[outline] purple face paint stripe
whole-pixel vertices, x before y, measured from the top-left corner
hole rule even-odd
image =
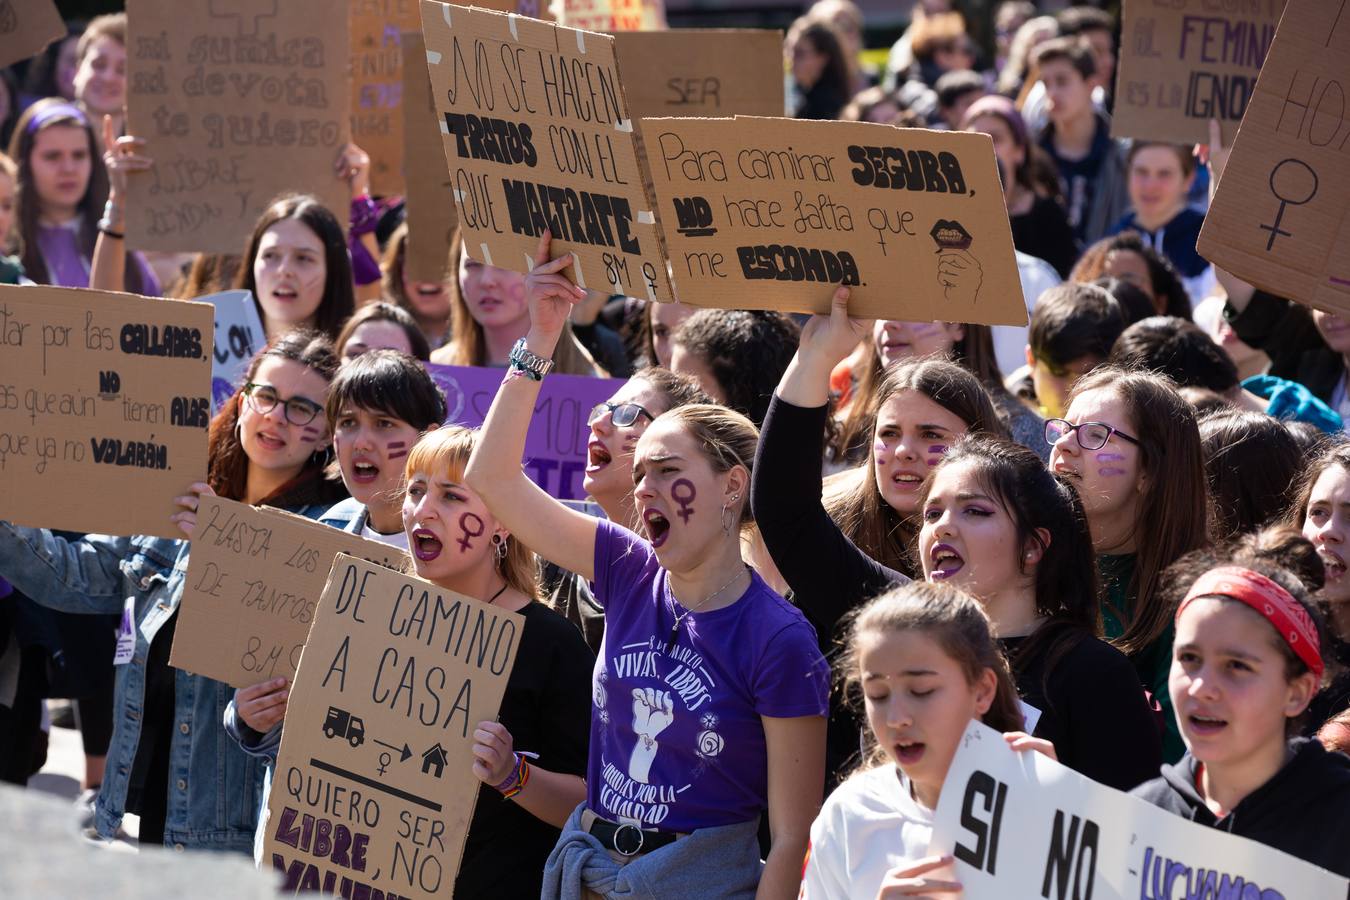
[[[1123,469],[1112,467],[1104,467],[1098,470],[1101,476],[1123,476],[1127,472]]]
[[[1118,462],[1123,461],[1125,457],[1123,454],[1108,452],[1105,452],[1096,454],[1096,460],[1099,462]]]

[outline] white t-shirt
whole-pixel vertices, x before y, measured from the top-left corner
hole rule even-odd
[[[875,897],[887,872],[902,864],[916,862],[927,856],[933,828],[933,811],[922,807],[911,795],[909,783],[894,765],[886,764],[853,775],[827,798],[811,828],[811,842],[799,896],[800,900],[846,900]]]
[[[371,528],[368,518],[359,535],[363,538],[399,548],[405,551],[409,551],[409,544],[406,531],[401,530],[388,534],[383,534],[375,531]]]

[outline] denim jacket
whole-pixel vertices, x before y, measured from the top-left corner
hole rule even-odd
[[[188,541],[146,536],[89,535],[81,541],[67,542],[45,529],[24,528],[0,521],[0,574],[39,604],[73,613],[120,615],[125,599],[132,598],[135,612],[135,647],[132,662],[116,667],[113,734],[107,756],[104,780],[95,805],[95,827],[100,835],[112,838],[123,818],[131,773],[140,739],[148,657],[151,641],[177,608],[186,577],[190,545]],[[257,819],[263,772],[262,763],[241,751],[221,727],[226,706],[233,696],[233,688],[224,683],[175,669],[173,722],[164,844],[177,850],[190,849],[249,852]],[[326,508],[317,506],[292,510],[313,519]]]

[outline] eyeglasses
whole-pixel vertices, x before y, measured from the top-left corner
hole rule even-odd
[[[1099,450],[1105,445],[1113,434],[1137,446],[1141,444],[1139,440],[1112,426],[1099,422],[1083,422],[1075,425],[1063,419],[1052,418],[1045,421],[1045,439],[1049,445],[1056,445],[1066,434],[1074,433],[1078,444],[1083,450]]]
[[[633,403],[623,403],[601,402],[592,409],[588,419],[588,425],[593,425],[602,419],[607,414],[611,416],[612,424],[617,427],[626,427],[635,423],[640,415],[646,416],[649,421],[654,421],[655,416],[639,404]]]
[[[299,426],[309,425],[324,409],[317,403],[302,397],[294,397],[282,400],[275,388],[269,385],[249,382],[241,387],[255,411],[264,416],[274,409],[279,403],[283,404],[283,415],[288,423]]]

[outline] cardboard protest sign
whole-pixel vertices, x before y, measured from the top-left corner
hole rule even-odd
[[[666,31],[626,31],[613,34],[626,100],[635,119],[671,116],[783,116],[785,108],[785,83],[783,71],[782,32],[774,30],[734,29],[678,29]]]
[[[0,0],[0,68],[36,55],[45,49],[49,44],[66,36],[66,27],[58,10],[52,0]]]
[[[128,0],[128,131],[146,140],[145,154],[156,162],[148,172],[131,174],[128,187],[127,230],[129,243],[138,249],[238,253],[262,211],[283,191],[315,193],[345,224],[349,202],[349,186],[336,175],[334,166],[350,134],[347,18],[323,0]]]
[[[526,440],[524,467],[531,479],[550,495],[563,500],[582,499],[586,496],[582,481],[588,458],[587,444],[589,437],[588,417],[593,408],[613,395],[626,382],[622,380],[552,374],[543,381]],[[502,381],[502,370],[496,369],[428,364],[426,369],[447,396],[447,422],[475,429],[481,425]]]
[[[540,234],[551,231],[554,256],[573,254],[567,275],[580,286],[653,299],[673,300],[655,219],[643,183],[630,113],[620,84],[612,37],[568,29],[536,20],[422,0],[428,63],[437,109],[442,114],[444,150],[451,174],[467,253],[482,263],[529,272]]]
[[[404,122],[403,167],[408,188],[405,203],[405,213],[408,231],[405,247],[404,271],[411,280],[432,282],[458,276],[448,272],[450,245],[457,218],[456,207],[441,140],[438,115],[432,95],[426,63],[424,39],[420,31],[406,33],[402,36],[404,101],[402,110]]]
[[[371,161],[370,178],[371,192],[378,196],[403,194],[405,181],[402,166],[402,147],[405,139],[402,114],[404,54],[402,48],[402,33],[421,30],[418,0],[352,0],[350,7],[351,91],[351,139],[370,155]]]
[[[936,814],[930,853],[954,855],[955,875],[967,900],[1004,900],[1009,897],[1090,898],[1097,900],[1167,900],[1174,897],[1338,898],[1347,896],[1348,880],[1267,846],[1193,823],[1141,800],[1099,784],[1036,752],[1013,752],[997,731],[972,721],[950,766]]]
[[[1122,34],[1112,126],[1113,135],[1186,144],[1208,143],[1208,120],[1218,118],[1230,142],[1256,85],[1258,75],[1275,32],[1285,0],[1251,0],[1247,2],[1217,4],[1212,0],[1170,0],[1165,4],[1150,0],[1126,0],[1123,11]]]
[[[665,29],[667,25],[663,0],[556,0],[560,5],[559,22],[567,26],[586,30],[615,32]]]
[[[290,697],[274,780],[264,820],[263,862],[284,874],[283,891],[322,890],[353,897],[443,898],[451,894],[480,783],[472,773],[471,732],[479,721],[496,719],[522,632],[524,617],[350,557],[340,555],[332,567]]]
[[[852,285],[851,314],[869,318],[1021,325],[1027,322],[1008,220],[991,141],[987,135],[896,128],[874,124],[738,117],[731,119],[645,119],[642,127],[679,301],[704,307],[827,313],[835,285]]]
[[[232,290],[196,298],[201,302],[211,303],[215,307],[214,322],[214,347],[212,357],[212,415],[219,411],[222,406],[240,387],[252,357],[266,344],[265,333],[252,293],[247,290]]]
[[[1200,253],[1216,265],[1265,290],[1325,310],[1350,314],[1350,116],[1344,99],[1350,92],[1350,74],[1344,61],[1350,56],[1350,14],[1342,14],[1343,0],[1289,0],[1196,245]]]
[[[170,657],[170,665],[242,688],[279,676],[293,678],[334,558],[341,552],[401,571],[408,555],[398,548],[364,538],[279,510],[259,508],[213,496],[200,499],[186,582]]]
[[[207,434],[211,408],[212,307],[207,304],[146,298],[113,292],[40,286],[0,286],[0,517],[22,525],[88,532],[183,537],[168,517],[180,509],[173,502],[191,483],[206,480]]]

